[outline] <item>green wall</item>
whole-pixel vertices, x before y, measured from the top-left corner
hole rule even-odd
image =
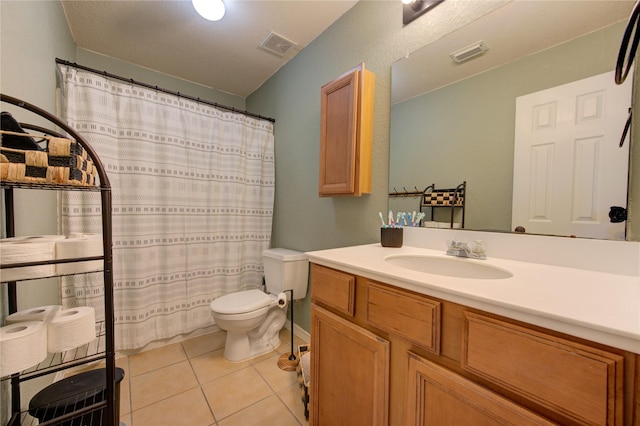
[[[55,114],[57,110],[56,99],[56,58],[66,60],[151,84],[241,109],[245,109],[245,99],[241,97],[190,82],[76,47],[69,30],[61,3],[57,1],[24,1],[2,0],[0,4],[0,92],[28,102]],[[16,219],[16,235],[58,234],[56,191],[32,191],[19,189],[15,191]],[[22,283],[18,303],[20,308],[58,303],[57,286],[42,286],[39,281]],[[47,121],[12,105],[2,104],[2,110],[11,110],[20,120],[50,126]]]
[[[272,245],[304,251],[378,242],[380,224],[377,211],[386,211],[388,203],[389,130],[391,65],[394,61],[506,2],[444,2],[406,27],[402,26],[402,6],[400,1],[361,1],[356,5],[281,69],[247,99],[247,106],[250,111],[275,117],[276,165],[276,196]],[[323,198],[318,197],[320,106],[320,87],[362,62],[376,75],[374,116],[372,193],[361,197]],[[310,328],[310,301],[309,296],[303,301],[295,302],[295,322],[306,330]]]
[[[441,188],[453,188],[463,181],[467,181],[465,227],[471,229],[511,231],[512,186],[515,125],[515,99],[520,96],[614,70],[618,44],[624,31],[624,24],[618,24],[552,48],[394,105],[391,112],[391,138],[393,145],[390,156],[390,188],[424,188],[432,183]],[[390,208],[397,210],[418,209],[419,198],[398,198],[390,200]],[[449,210],[436,212],[436,220],[447,220]]]
[[[282,68],[246,100],[246,110],[275,118],[276,154],[276,198],[272,245],[305,251],[375,242],[379,237],[377,212],[387,208],[390,94],[390,75],[392,63],[405,55],[504,4],[509,1],[456,1],[444,2],[419,19],[403,28],[401,21],[401,2],[397,1],[362,0]],[[209,89],[75,47],[66,24],[61,4],[55,1],[23,1],[1,0],[0,5],[1,25],[0,88],[3,92],[40,106],[50,111],[55,111],[55,57],[64,59],[233,106],[242,99],[220,99],[216,90]],[[317,194],[319,154],[320,87],[362,62],[376,74],[375,116],[373,146],[373,193],[359,198],[319,198]],[[49,195],[27,203],[18,202],[25,206],[19,227],[25,226],[30,233],[55,232],[57,225],[54,216],[43,217],[38,212],[55,210],[55,195]],[[309,330],[309,298],[296,304],[296,323]]]
[[[156,72],[147,68],[141,67],[84,49],[77,48],[75,61],[70,61],[99,70],[108,72],[122,77],[129,78],[148,84],[193,96],[227,106],[237,108],[241,110],[245,110],[245,99],[241,97],[164,74]],[[62,57],[59,59],[68,59]]]
[[[75,47],[67,26],[61,5],[57,2],[45,1],[23,2],[1,0],[0,5],[0,92],[29,102],[49,111],[55,111],[56,102],[55,83],[55,55],[68,56],[72,61],[75,56]],[[16,231],[22,235],[37,234],[57,234],[56,193],[52,191],[35,191],[15,190],[14,195],[16,206]],[[36,280],[21,283],[18,303],[20,309],[30,306],[46,305],[58,302],[57,280]],[[8,382],[3,382],[0,387],[0,424],[6,424],[8,420],[10,395]],[[0,319],[6,308],[6,286],[0,286]],[[43,378],[25,383],[26,389],[37,389],[41,380],[48,384],[49,379]],[[3,103],[2,111],[16,112],[21,110]],[[33,124],[46,124],[45,120],[36,120],[37,116],[29,115]],[[4,198],[2,204],[2,214],[4,217]],[[29,402],[24,397],[23,406]],[[23,393],[30,394],[28,390]]]
[[[48,111],[54,112],[56,107],[55,78],[55,56],[60,55],[75,59],[75,47],[67,26],[66,21],[61,5],[57,2],[44,1],[24,2],[2,0],[0,5],[0,91],[4,94],[10,95],[36,105]],[[55,210],[56,194],[48,191],[40,193],[16,190],[17,221],[16,225],[18,232],[27,229],[34,234],[55,233],[57,228]],[[35,211],[42,212],[41,205],[53,205],[52,214],[33,217]],[[15,112],[20,110],[3,103],[2,109]],[[34,124],[47,124],[44,120],[35,121],[36,116],[28,116],[34,119]]]

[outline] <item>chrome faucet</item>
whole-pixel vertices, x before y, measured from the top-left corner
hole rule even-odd
[[[478,259],[486,259],[486,242],[479,240],[475,240],[469,243],[452,240],[447,242],[448,247],[446,253],[448,255],[459,257],[471,258]]]

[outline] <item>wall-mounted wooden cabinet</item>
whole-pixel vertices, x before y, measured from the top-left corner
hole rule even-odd
[[[371,192],[371,168],[373,113],[375,75],[366,69],[363,63],[357,67],[333,81],[321,87],[321,126],[320,151],[319,196],[357,196]]]

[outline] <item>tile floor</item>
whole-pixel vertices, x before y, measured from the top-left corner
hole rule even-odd
[[[307,425],[296,372],[290,372],[279,369],[276,362],[281,354],[290,352],[290,331],[284,328],[281,333],[281,346],[274,351],[248,361],[237,363],[228,362],[223,357],[224,332],[214,333],[122,358],[117,359],[117,366],[125,369],[125,378],[121,384],[120,420],[128,426],[237,426],[291,426]],[[294,340],[294,348],[305,343],[296,336]]]

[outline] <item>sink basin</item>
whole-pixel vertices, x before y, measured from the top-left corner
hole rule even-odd
[[[461,278],[476,279],[504,279],[512,277],[514,275],[506,270],[486,264],[480,263],[482,261],[471,261],[467,259],[452,257],[440,257],[424,255],[392,255],[385,258],[385,261],[395,266],[415,271],[438,275]]]

